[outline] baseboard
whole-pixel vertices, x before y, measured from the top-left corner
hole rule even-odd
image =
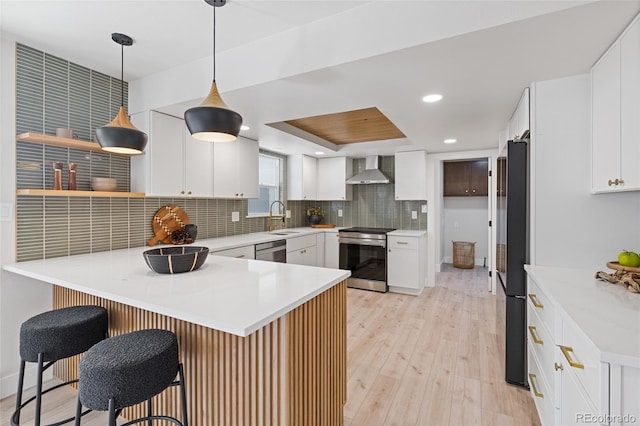
[[[16,372],[0,378],[0,399],[10,396],[16,393],[17,390],[19,373]],[[32,363],[28,363],[25,370],[24,387],[25,390],[36,386],[36,377],[37,365]],[[44,372],[43,377],[43,382],[52,379],[53,375],[51,370],[49,370]]]
[[[389,292],[419,296],[422,292],[422,288],[420,289],[410,289],[402,287],[399,287],[389,286]]]
[[[484,266],[485,264],[485,258],[475,258],[475,266]],[[445,256],[443,262],[441,263],[448,264],[452,264],[453,262],[453,258],[450,256]],[[488,263],[488,258],[487,261]]]

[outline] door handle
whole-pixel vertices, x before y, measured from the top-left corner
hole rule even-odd
[[[541,309],[545,308],[544,307],[537,299],[537,295],[532,293],[529,293],[528,295],[534,306],[535,307]]]
[[[543,341],[538,338],[536,328],[535,326],[528,326],[529,331],[531,336],[534,343],[537,344],[543,345],[544,344]]]
[[[561,345],[559,345],[561,351],[566,359],[569,363],[570,366],[579,369],[584,369],[584,365],[573,360],[572,355],[571,357],[570,353],[573,353],[573,349],[574,348]]]

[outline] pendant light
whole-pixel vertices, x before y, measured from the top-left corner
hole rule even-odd
[[[99,144],[104,151],[121,154],[141,154],[146,146],[148,138],[147,134],[137,129],[131,122],[124,109],[124,89],[123,66],[123,54],[124,46],[130,46],[134,43],[130,36],[118,33],[112,33],[112,40],[121,45],[121,104],[117,115],[110,123],[102,127],[96,129],[96,136]]]
[[[221,98],[217,86],[215,76],[215,24],[216,26],[215,14],[216,8],[226,5],[226,0],[206,0],[204,1],[213,7],[213,81],[210,91],[208,95],[199,106],[187,110],[184,115],[186,124],[192,136],[197,139],[208,141],[216,142],[235,141],[242,125],[242,117],[236,112],[230,109]]]

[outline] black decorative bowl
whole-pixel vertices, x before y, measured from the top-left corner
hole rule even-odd
[[[148,250],[142,253],[149,268],[158,273],[165,274],[172,274],[188,272],[196,270],[202,266],[208,256],[209,248],[200,246],[175,246]]]

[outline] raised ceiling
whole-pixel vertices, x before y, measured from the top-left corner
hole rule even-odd
[[[337,145],[365,142],[379,141],[406,137],[377,107],[371,107],[363,109],[308,117],[285,121],[287,124]]]

